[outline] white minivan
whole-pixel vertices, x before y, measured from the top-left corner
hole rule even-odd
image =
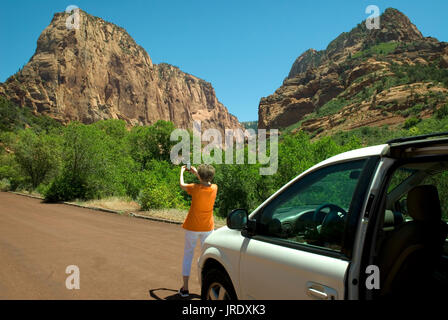
[[[310,168],[285,185],[250,214],[244,209],[235,209],[227,216],[227,226],[219,229],[206,239],[198,264],[202,299],[358,299],[434,297],[446,296],[448,289],[448,247],[447,243],[448,187],[448,132],[391,140],[386,144],[354,150],[334,156]]]

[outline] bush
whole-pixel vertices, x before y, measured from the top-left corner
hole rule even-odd
[[[143,171],[140,171],[138,179],[140,186],[139,193],[137,200],[140,204],[143,210],[166,208],[174,208],[183,209],[187,208],[190,197],[187,193],[180,188],[179,181],[180,167],[172,165],[172,164],[166,161],[160,161],[153,159],[147,163],[147,169]],[[191,181],[188,176],[191,173],[185,173],[185,177],[187,181]]]
[[[334,98],[325,104],[317,110],[317,115],[320,116],[325,116],[334,114],[338,112],[345,106],[349,104],[350,103],[346,100],[342,98]]]
[[[352,56],[354,59],[359,58],[366,57],[370,57],[374,55],[379,55],[379,56],[388,54],[394,52],[398,45],[398,43],[396,42],[383,42],[366,49],[358,52],[356,53]]]
[[[35,131],[43,131],[48,132],[54,129],[58,129],[62,127],[60,123],[53,119],[47,116],[39,115],[37,116],[33,114],[30,108],[17,106],[17,105],[3,97],[0,96],[0,131],[15,131],[26,128],[28,126],[32,126]]]
[[[151,126],[139,126],[133,127],[128,137],[129,152],[133,159],[141,165],[141,169],[145,169],[147,165],[152,159],[169,161],[171,148],[175,143],[170,140],[171,132],[175,129],[174,125],[170,122],[160,120]]]
[[[47,192],[50,186],[50,184],[45,184],[43,183],[39,185],[35,190],[38,194],[43,195],[45,195]]]
[[[4,178],[0,180],[0,191],[10,191],[11,189],[11,184],[9,180],[5,178]]]
[[[95,198],[97,194],[96,190],[90,185],[81,179],[81,177],[71,176],[67,174],[63,174],[63,175],[56,177],[48,187],[44,191],[44,195],[45,201],[50,202],[71,201],[69,200],[79,199],[86,200]]]
[[[236,208],[244,208],[250,211],[254,209],[273,192],[268,189],[273,186],[273,182],[267,182],[272,178],[268,176],[260,176],[258,169],[260,166],[244,164],[223,164],[216,166],[216,173],[214,181],[218,186],[218,192],[215,206],[218,216],[222,217],[226,217],[229,212]]]
[[[154,180],[149,183],[149,185],[142,190],[139,195],[138,200],[142,210],[156,209],[169,208],[177,208],[182,209],[186,208],[184,201],[180,192],[180,188],[176,189],[171,188],[167,185],[162,182],[158,183]]]
[[[125,189],[122,183],[124,179],[120,174],[122,169],[123,157],[123,153],[120,148],[120,144],[115,141],[103,130],[91,125],[86,125],[74,122],[68,125],[64,130],[62,159],[64,164],[61,172],[51,184],[45,197],[47,201],[51,201],[72,200],[77,198],[87,200],[116,195],[120,196],[125,194]]]
[[[435,112],[435,115],[437,119],[442,119],[448,117],[448,104],[445,104]]]
[[[427,81],[440,82],[447,87],[448,83],[448,70],[439,67],[437,62],[426,65],[422,65],[418,64],[414,65],[405,65],[391,64],[391,70],[399,80],[399,84],[406,84]]]
[[[408,129],[412,127],[413,127],[418,124],[421,120],[415,117],[410,117],[412,118],[407,119],[404,124],[403,127],[403,128]]]
[[[417,115],[418,115],[426,108],[428,107],[423,104],[420,103],[415,105],[409,110],[410,112],[410,114]]]
[[[0,180],[5,179],[9,181],[9,190],[13,191],[19,188],[24,188],[26,184],[26,178],[21,174],[21,170],[15,160],[14,155],[10,154],[6,154],[4,155],[0,155]]]
[[[31,190],[33,190],[59,168],[59,148],[57,139],[50,135],[42,134],[38,135],[31,129],[22,130],[18,135],[18,141],[13,146],[15,159],[22,171],[24,176],[31,186]]]

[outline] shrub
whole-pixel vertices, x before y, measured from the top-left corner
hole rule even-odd
[[[317,110],[317,115],[320,116],[332,115],[338,112],[345,106],[349,103],[348,101],[342,98],[334,98],[325,104]]]
[[[151,126],[137,126],[132,129],[128,137],[128,143],[130,151],[130,154],[134,160],[140,164],[142,169],[145,169],[147,165],[152,159],[169,161],[171,148],[175,143],[170,140],[171,132],[175,129],[174,125],[170,122],[160,120]]]
[[[398,43],[396,42],[383,42],[370,47],[364,50],[360,51],[356,53],[352,56],[355,60],[355,58],[366,57],[370,57],[374,55],[382,56],[394,52],[398,45]]]
[[[13,146],[15,158],[27,180],[30,183],[32,191],[52,173],[56,171],[59,166],[59,151],[58,144],[55,138],[49,135],[38,135],[30,129],[27,129],[20,132],[18,136],[18,141]]]
[[[42,195],[46,194],[50,186],[51,185],[47,184],[41,183],[35,190],[38,194]]]
[[[149,183],[150,184],[141,191],[138,198],[138,201],[141,206],[142,210],[156,209],[167,208],[186,208],[185,204],[179,190],[181,188],[175,189],[171,188],[167,185],[162,182],[158,183],[153,180]]]
[[[72,200],[77,198],[86,200],[116,195],[119,196],[125,194],[125,189],[122,183],[123,178],[120,174],[120,165],[123,161],[123,153],[120,148],[120,144],[109,136],[104,130],[100,129],[95,126],[82,124],[73,122],[64,129],[63,141],[63,154],[62,159],[64,164],[61,172],[51,184],[47,191],[45,197],[47,201],[51,201]]]
[[[420,135],[421,133],[420,129],[414,126],[409,129],[409,133],[411,136]]]
[[[446,117],[448,117],[448,104],[445,104],[435,112],[435,115],[437,119],[442,119]]]
[[[237,164],[231,165],[223,164],[217,166],[214,180],[218,187],[218,192],[215,205],[219,217],[226,217],[231,210],[237,208],[244,208],[251,211],[265,199],[270,195],[269,183],[262,184],[264,177],[259,175],[258,166],[245,164]]]
[[[421,120],[415,117],[410,117],[412,118],[407,119],[404,124],[403,127],[403,128],[408,129],[412,127],[413,127],[418,124]]]
[[[95,198],[97,195],[96,190],[90,185],[77,176],[71,176],[67,174],[63,174],[63,175],[56,177],[48,187],[44,190],[44,194],[45,201],[50,202],[54,202],[67,201],[77,199],[81,199],[86,200]]]
[[[28,126],[32,126],[35,131],[43,131],[48,132],[54,129],[58,129],[62,127],[60,123],[53,119],[47,116],[39,115],[37,116],[33,114],[30,108],[17,106],[17,105],[3,97],[0,96],[0,131],[16,131],[24,128]]]
[[[11,184],[9,180],[5,178],[4,178],[0,180],[0,191],[7,191],[11,190]]]
[[[10,185],[9,190],[13,191],[19,188],[24,188],[26,183],[26,178],[21,174],[21,170],[15,160],[13,155],[8,154],[0,156],[0,180],[7,179]]]

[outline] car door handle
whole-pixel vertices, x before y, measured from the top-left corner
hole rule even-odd
[[[332,300],[337,299],[337,291],[332,288],[313,282],[307,282],[307,287],[306,291],[308,295],[314,298],[322,300]]]
[[[311,288],[308,288],[307,291],[309,294],[310,295],[314,297],[319,299],[326,300],[328,299],[328,294],[319,290]]]

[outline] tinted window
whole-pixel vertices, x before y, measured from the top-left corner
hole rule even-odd
[[[309,174],[298,181],[280,194],[264,208],[259,217],[257,217],[258,233],[264,236],[272,237],[286,241],[325,247],[333,250],[340,251],[341,247],[345,221],[361,172],[366,161],[360,160],[327,167]]]

